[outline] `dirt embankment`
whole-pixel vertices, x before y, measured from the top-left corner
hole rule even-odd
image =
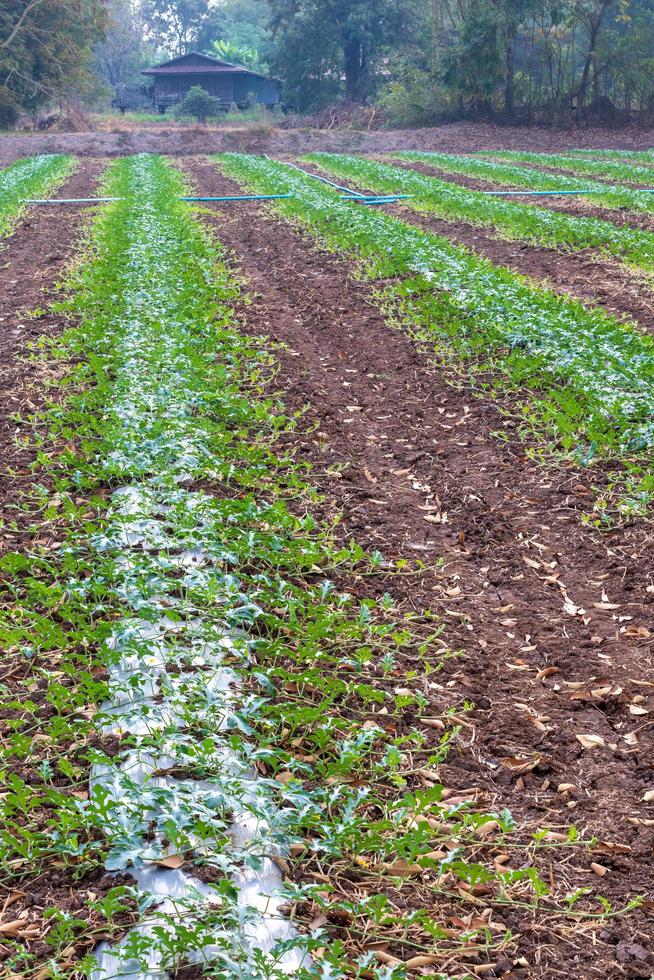
[[[386,130],[368,131],[307,129],[287,130],[266,126],[249,126],[238,129],[196,125],[183,128],[162,123],[136,128],[128,124],[112,132],[42,133],[7,135],[0,137],[0,164],[4,165],[20,157],[37,153],[65,152],[85,156],[112,156],[143,152],[152,152],[179,155],[233,151],[264,153],[301,153],[317,150],[365,153],[380,153],[401,150],[435,150],[462,153],[479,150],[524,149],[540,152],[558,152],[573,148],[647,149],[654,144],[654,131],[630,129],[619,132],[600,129],[581,129],[561,131],[540,128],[502,127],[485,124],[453,123],[437,127],[411,130]]]
[[[444,705],[469,701],[475,706],[462,738],[440,773],[447,786],[476,786],[490,807],[508,807],[527,833],[545,827],[560,832],[573,823],[582,835],[610,842],[599,853],[581,848],[544,851],[537,859],[542,873],[558,893],[582,885],[622,906],[629,896],[654,893],[652,806],[642,799],[651,786],[654,731],[643,712],[653,711],[651,638],[654,633],[654,587],[651,568],[652,529],[644,524],[599,536],[583,528],[580,519],[600,472],[538,467],[530,462],[510,420],[493,403],[448,385],[446,374],[381,317],[371,288],[348,277],[348,264],[319,250],[310,238],[278,220],[266,206],[228,206],[207,219],[219,239],[233,250],[252,301],[241,309],[245,330],[283,343],[277,382],[290,410],[308,404],[317,428],[291,437],[297,453],[313,463],[312,477],[325,495],[325,517],[343,511],[345,531],[390,558],[420,558],[426,563],[425,573],[388,583],[396,597],[417,611],[430,607],[446,624],[448,641],[464,648],[464,658],[445,667]],[[564,976],[608,978],[649,976],[654,968],[654,931],[648,912],[590,925],[550,918],[545,931],[540,917],[507,909],[506,919],[533,967],[530,978]],[[199,160],[183,164],[197,186],[214,194],[236,192],[236,185]],[[579,737],[599,737],[600,747],[589,752]],[[608,868],[600,879],[590,864]]]

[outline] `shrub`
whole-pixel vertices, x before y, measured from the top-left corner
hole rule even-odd
[[[399,76],[387,84],[381,92],[376,104],[382,111],[386,124],[391,127],[400,126],[422,126],[431,125],[438,121],[447,110],[447,101],[438,82],[429,72],[407,67],[400,71]]]
[[[188,116],[196,119],[200,122],[205,122],[210,118],[217,116],[221,109],[220,101],[213,97],[200,86],[197,85],[190,88],[182,101],[178,103],[175,109],[176,115],[183,116]]]

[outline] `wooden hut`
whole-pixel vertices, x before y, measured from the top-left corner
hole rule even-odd
[[[157,111],[162,112],[182,99],[191,87],[199,85],[212,96],[219,99],[225,109],[233,103],[244,107],[250,94],[255,95],[258,102],[271,108],[280,102],[280,82],[258,72],[226,62],[202,53],[192,51],[162,63],[145,69],[141,72],[152,79],[154,104]]]

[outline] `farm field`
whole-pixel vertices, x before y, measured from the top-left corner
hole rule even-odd
[[[654,206],[651,196],[633,188],[616,186],[564,173],[538,169],[536,161],[540,159],[545,167],[547,156],[532,154],[532,167],[510,162],[502,162],[502,158],[490,159],[442,153],[407,151],[393,155],[401,163],[433,168],[425,172],[467,178],[475,188],[504,190],[511,188],[520,203],[559,208],[577,213],[580,206],[590,205],[596,215],[598,206],[607,209],[606,218],[614,223],[623,217],[634,225],[638,222],[636,215],[651,213]],[[539,196],[519,195],[520,190],[548,192],[559,190],[586,192],[579,196],[572,194],[561,197],[545,195]]]
[[[413,168],[429,155],[387,159],[320,153],[304,156],[218,155],[32,158],[1,172],[0,431],[4,464],[0,478],[0,869],[0,975],[10,978],[350,978],[638,978],[654,974],[654,920],[652,727],[654,354],[650,229],[623,223],[605,200],[601,219],[493,197]],[[433,169],[479,180],[493,163],[441,154]],[[104,203],[26,206],[25,197],[114,198]],[[416,196],[379,205],[346,199],[350,192]],[[181,200],[244,194],[286,197],[236,202]]]
[[[645,187],[650,187],[653,174],[651,166],[644,165],[648,161],[629,159],[624,161],[604,158],[593,159],[583,155],[579,157],[573,155],[557,154],[546,154],[512,151],[500,151],[492,155],[498,158],[517,163],[547,167],[554,171],[561,170],[626,184],[639,184]]]

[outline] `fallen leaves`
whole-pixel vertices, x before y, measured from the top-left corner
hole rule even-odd
[[[590,751],[596,749],[605,745],[605,741],[603,737],[596,734],[576,734],[576,738],[582,746],[585,749]]]
[[[520,756],[503,758],[501,761],[501,765],[510,770],[515,775],[520,775],[531,771],[537,767],[541,761],[541,756],[537,753],[530,757],[524,757]]]
[[[174,870],[180,868],[184,862],[184,858],[178,854],[173,854],[151,862],[159,867]]]

